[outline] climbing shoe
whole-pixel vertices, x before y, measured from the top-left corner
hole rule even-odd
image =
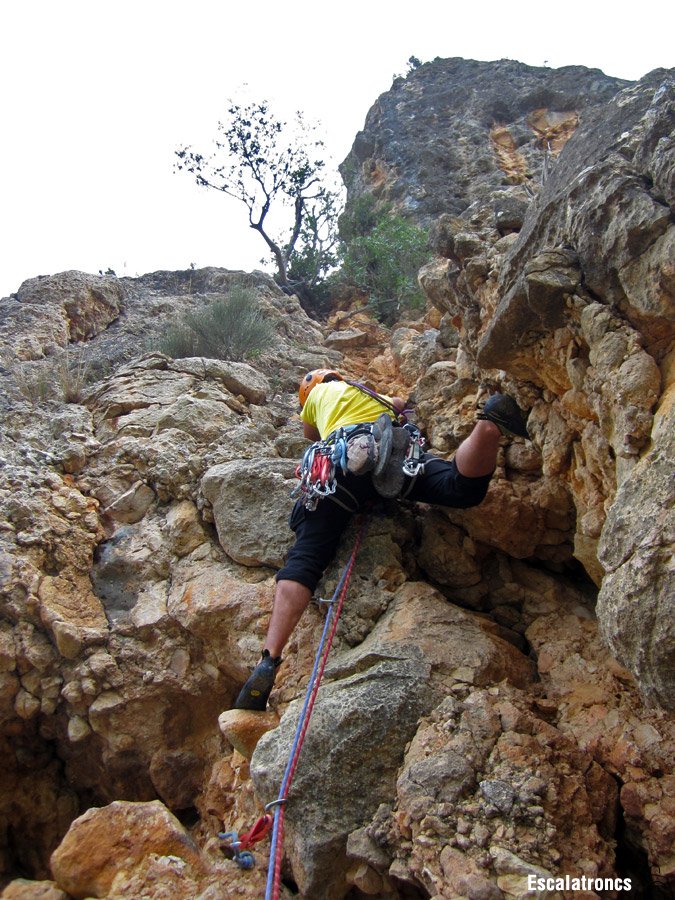
[[[271,657],[269,652],[266,648],[262,653],[261,661],[257,665],[242,688],[234,704],[234,709],[245,709],[257,711],[266,711],[267,702],[275,681],[276,670],[281,663],[281,657]]]
[[[477,419],[490,421],[498,426],[502,434],[519,436],[529,438],[522,412],[514,399],[506,394],[496,393],[489,398],[481,411],[477,415]]]

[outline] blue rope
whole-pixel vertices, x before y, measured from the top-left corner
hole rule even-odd
[[[303,705],[298,722],[286,769],[281,784],[278,799],[267,805],[266,810],[273,805],[275,806],[273,827],[271,839],[271,848],[268,866],[268,875],[265,900],[273,900],[274,880],[281,806],[286,802],[286,792],[288,780],[293,766],[293,760],[297,749],[310,700],[314,683],[320,664],[324,646],[334,614],[336,600],[339,596],[350,571],[349,561],[344,569],[330,602],[330,609],[326,617],[322,634],[317,651],[313,668],[308,684]]]

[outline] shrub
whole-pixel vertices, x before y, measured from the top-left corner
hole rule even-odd
[[[380,320],[390,324],[395,320],[402,309],[422,307],[425,298],[417,282],[418,271],[429,258],[428,238],[427,233],[397,214],[392,213],[390,204],[377,208],[375,199],[367,195],[358,200],[349,215],[345,215],[340,223],[341,233],[346,243],[339,280],[367,293],[370,304]]]
[[[166,331],[155,343],[158,350],[174,359],[190,357],[199,355],[196,343],[196,337],[193,331],[183,322],[179,322],[168,327]]]
[[[157,343],[157,349],[174,358],[196,356],[237,361],[256,356],[272,343],[274,335],[273,325],[264,318],[254,291],[236,286],[226,297],[219,298],[200,311],[186,314],[179,322],[169,327]]]
[[[53,378],[53,371],[45,365],[38,365],[30,366],[23,363],[14,372],[15,380],[20,393],[24,398],[32,403],[37,403],[51,399],[55,396]]]
[[[33,403],[37,403],[52,399],[59,399],[69,403],[81,403],[85,388],[89,381],[90,369],[81,350],[77,351],[66,348],[57,358],[50,360],[42,360],[20,365],[15,371],[15,379],[19,390],[23,397]]]

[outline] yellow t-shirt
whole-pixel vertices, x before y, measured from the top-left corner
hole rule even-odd
[[[331,381],[316,385],[309,394],[301,413],[301,420],[318,429],[322,439],[339,427],[375,421],[383,412],[387,412],[393,420],[394,416],[391,410],[364,392],[343,381]]]

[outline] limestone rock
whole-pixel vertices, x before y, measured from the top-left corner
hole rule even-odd
[[[370,340],[367,332],[353,328],[333,332],[328,335],[325,340],[326,346],[342,351],[346,349],[353,349],[366,346]]]
[[[401,375],[407,384],[412,385],[418,380],[437,359],[437,344],[439,337],[438,329],[428,329],[421,333],[411,329],[399,328],[394,330],[390,344]]]
[[[673,787],[670,761],[675,751],[675,721],[672,715],[659,708],[645,709],[632,675],[617,663],[602,644],[597,623],[585,606],[562,602],[560,594],[557,599],[550,598],[546,608],[535,595],[526,605],[526,617],[530,622],[526,634],[536,654],[540,676],[548,701],[538,707],[546,715],[546,705],[557,710],[557,728],[568,737],[572,737],[581,750],[592,754],[596,761],[619,779],[629,846],[642,848],[657,879],[672,880],[675,867],[672,851],[673,823],[669,811]]]
[[[571,66],[555,70],[531,67],[509,60],[488,63],[458,59],[437,59],[412,70],[406,78],[396,78],[390,90],[378,98],[340,171],[348,187],[348,203],[366,191],[394,202],[397,208],[426,224],[445,211],[457,216],[475,201],[487,198],[493,190],[505,195],[504,184],[535,183],[546,162],[544,150],[557,128],[555,151],[556,155],[578,123],[576,115],[608,101],[626,82],[604,76],[598,71]],[[500,205],[490,216],[499,220]],[[568,129],[559,127],[567,119]]]
[[[432,708],[453,681],[474,683],[511,678],[524,685],[529,679],[528,663],[509,645],[485,633],[471,616],[454,608],[427,585],[406,584],[362,645],[337,657],[326,674],[332,679],[321,688],[303,750],[303,765],[297,772],[286,816],[293,873],[303,895],[317,896],[320,884],[325,897],[342,897],[348,864],[345,853],[347,834],[364,824],[389,794],[405,747],[415,731],[419,717]],[[281,779],[300,711],[300,701],[290,705],[277,730],[262,737],[252,757],[251,772],[258,796],[272,796]],[[337,790],[342,798],[338,807],[331,799]]]
[[[431,891],[434,896],[459,896],[478,889],[481,896],[510,895],[502,876],[558,871],[560,866],[578,866],[581,858],[590,871],[612,872],[613,854],[610,840],[617,791],[613,780],[553,727],[535,717],[517,690],[505,685],[485,690],[471,689],[463,701],[447,697],[424,722],[409,747],[397,780],[397,804],[384,821],[376,819],[366,829],[388,852],[388,873]],[[537,775],[529,768],[530,753],[538,755]]]
[[[246,710],[233,709],[224,712],[218,717],[219,726],[224,735],[237,751],[250,760],[257,744],[263,734],[276,728],[280,722],[277,714],[271,711],[257,712]]]
[[[207,500],[213,505],[214,519],[221,545],[227,554],[238,562],[247,565],[281,566],[292,537],[288,529],[288,518],[292,505],[290,494],[296,484],[294,464],[279,460],[256,459],[229,462],[208,470],[202,481],[202,490]]]
[[[125,291],[116,278],[100,277],[74,271],[51,276],[44,276],[24,282],[16,294],[2,300],[3,311],[0,343],[6,363],[13,357],[21,359],[37,359],[59,347],[65,347],[69,342],[89,340],[104,330],[120,314],[126,299]]]
[[[148,856],[171,857],[197,870],[202,869],[204,865],[196,845],[175,817],[160,802],[138,803],[117,801],[106,807],[90,809],[73,823],[64,839],[52,856],[51,865],[57,885],[75,898],[109,896],[115,881],[122,873],[127,875],[142,864]]]
[[[250,584],[239,578],[235,578],[226,566],[213,562],[195,572],[188,570],[185,579],[179,575],[171,586],[167,602],[167,612],[187,631],[207,644],[210,656],[219,668],[231,676],[235,684],[242,685],[248,674],[251,661],[257,661],[272,605],[273,588],[269,581]]]
[[[60,653],[67,658],[75,658],[86,642],[103,642],[107,636],[108,624],[101,602],[93,593],[87,580],[73,576],[69,578],[47,575],[42,580],[38,589],[41,619],[52,634]]]
[[[509,485],[496,478],[490,493],[500,514],[487,516],[490,499],[478,510],[452,515],[452,520],[465,526],[475,540],[490,541],[485,524],[510,523],[503,536],[536,536],[537,548],[509,546],[497,533],[498,545],[510,553],[536,554],[554,564],[565,564],[571,550],[598,586],[604,585],[599,614],[615,619],[635,580],[613,575],[619,563],[608,554],[616,522],[632,516],[632,473],[638,463],[638,479],[646,469],[637,462],[649,447],[654,411],[663,390],[659,368],[672,338],[671,244],[674,232],[666,208],[673,196],[665,172],[672,171],[672,84],[668,73],[658,70],[635,85],[627,86],[587,121],[582,114],[579,125],[560,152],[536,200],[526,211],[519,234],[506,244],[480,203],[460,218],[444,216],[436,229],[435,246],[443,257],[426,268],[420,277],[431,302],[457,321],[461,340],[455,363],[456,375],[465,377],[464,398],[481,382],[503,383],[504,374],[539,386],[540,396],[519,397],[522,406],[531,406],[530,433],[542,452],[544,480],[537,485]],[[653,661],[636,662],[650,642],[643,630],[648,617],[636,628],[602,624],[616,654],[636,672],[643,669],[644,689],[649,696],[664,698],[668,690]],[[461,435],[456,422],[448,427],[437,409],[443,394],[431,379],[432,368],[420,381],[421,413],[428,416],[432,443],[444,453],[453,449]],[[662,573],[661,552],[656,544],[640,560],[642,595],[647,581],[661,583],[653,597],[663,597]],[[673,459],[661,433],[657,433],[656,458]],[[460,379],[444,398],[455,405],[462,400]],[[655,513],[667,521],[667,498],[662,496]],[[627,271],[645,275],[640,285]],[[658,669],[672,668],[669,660],[662,659]],[[620,195],[625,215],[615,208]],[[650,189],[657,172],[659,187]]]
[[[218,360],[197,358],[176,360],[172,362],[172,368],[176,371],[184,371],[222,383],[229,392],[235,396],[241,395],[250,403],[258,405],[264,403],[269,392],[269,383],[265,376],[247,363],[224,360]]]
[[[422,538],[418,555],[418,561],[427,574],[437,583],[461,588],[477,584],[481,579],[481,573],[475,555],[473,544],[460,529],[449,522],[442,512],[435,510],[424,520]]]
[[[297,413],[297,382],[307,368],[336,367],[384,392],[411,396],[431,451],[448,459],[471,429],[480,405],[494,389],[507,390],[527,412],[531,441],[502,439],[488,499],[474,510],[447,510],[391,501],[372,519],[361,547],[287,811],[286,870],[305,896],[521,897],[529,874],[630,871],[645,896],[672,880],[675,731],[665,706],[672,691],[669,623],[673,380],[672,335],[672,101],[666,72],[630,85],[578,67],[539,70],[511,62],[437,61],[421,66],[376,103],[347,163],[350,201],[368,191],[431,230],[434,258],[419,275],[431,305],[389,331],[349,306],[320,326],[264,274],[202,269],[118,279],[65,274],[27,283],[1,306],[0,473],[0,858],[4,884],[18,872],[37,881],[5,890],[56,891],[47,864],[80,808],[97,805],[67,840],[69,874],[113,900],[215,898],[263,895],[265,848],[257,868],[242,875],[214,834],[250,828],[277,789],[327,606],[312,602],[288,644],[265,720],[280,726],[260,738],[250,763],[222,737],[217,724],[248,717],[228,708],[259,655],[272,607],[274,571],[291,539],[287,524],[294,468],[305,446]],[[277,336],[274,348],[248,365],[144,352],[168,325],[238,286],[254,291]],[[359,528],[353,523],[316,593],[330,598]],[[66,397],[55,377],[62,359],[81,360],[88,376]],[[243,731],[241,749],[250,754],[258,730]],[[329,330],[339,336],[344,353],[324,345]],[[167,810],[194,822],[189,836]]]
[[[675,577],[672,566],[672,554],[675,543],[675,522],[673,515],[675,496],[672,474],[675,455],[675,416],[672,405],[656,428],[651,449],[638,463],[620,487],[608,516],[601,540],[599,556],[606,572],[598,599],[598,613],[603,633],[615,655],[638,679],[646,695],[667,709],[675,710]]]
[[[5,888],[0,896],[3,900],[68,900],[68,895],[53,882],[49,881],[44,881],[38,882],[25,879],[15,879]]]

